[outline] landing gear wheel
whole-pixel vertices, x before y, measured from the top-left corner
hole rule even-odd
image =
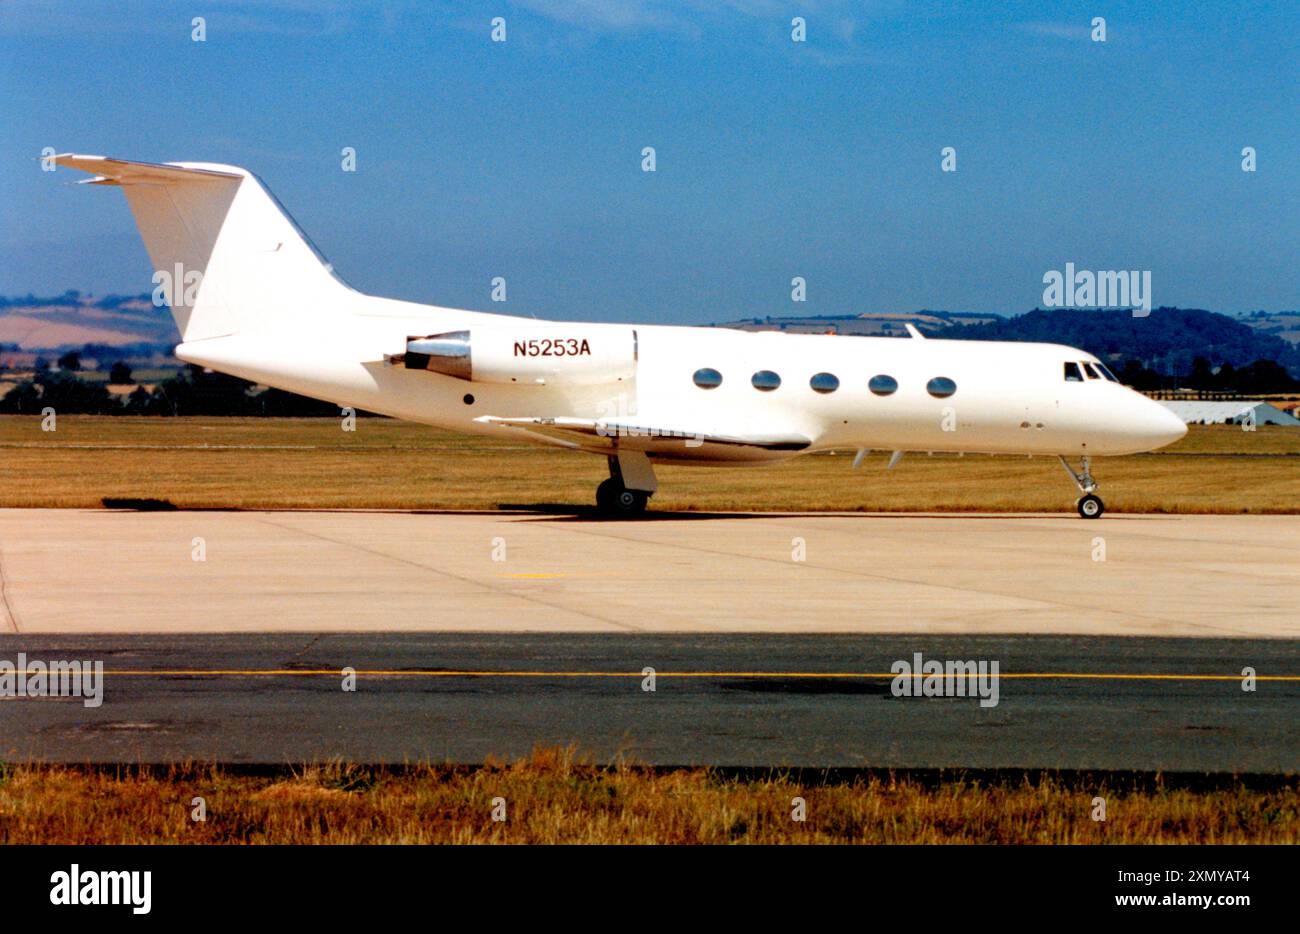
[[[649,494],[641,491],[627,489],[618,479],[611,477],[599,484],[596,493],[597,507],[603,512],[613,516],[623,517],[637,515],[645,511],[648,502]]]
[[[1081,458],[1081,469],[1078,473],[1072,468],[1064,455],[1058,455],[1060,462],[1083,495],[1076,504],[1079,515],[1085,519],[1096,519],[1102,515],[1105,507],[1101,499],[1095,495],[1097,484],[1090,473],[1090,457],[1085,453]]]
[[[1077,507],[1079,513],[1082,518],[1089,519],[1095,519],[1101,517],[1104,511],[1104,503],[1099,497],[1093,494],[1088,494],[1078,500]]]

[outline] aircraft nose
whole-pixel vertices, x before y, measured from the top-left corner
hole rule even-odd
[[[1149,436],[1152,449],[1169,445],[1183,438],[1189,432],[1186,423],[1170,409],[1152,400],[1147,400],[1149,408],[1145,420],[1147,424],[1146,432]]]

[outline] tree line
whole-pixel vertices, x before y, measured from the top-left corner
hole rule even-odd
[[[190,365],[151,388],[139,385],[121,401],[107,387],[112,384],[131,385],[131,369],[120,361],[111,369],[108,384],[81,379],[75,368],[61,366],[58,370],[40,366],[30,379],[22,381],[0,399],[0,414],[39,414],[47,406],[62,414],[181,416],[185,415],[309,417],[314,416],[338,416],[339,405],[276,389],[256,391],[253,384],[245,380]]]

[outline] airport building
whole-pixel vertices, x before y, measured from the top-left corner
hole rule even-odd
[[[1262,400],[1211,401],[1194,400],[1159,400],[1161,404],[1172,411],[1187,424],[1240,424],[1248,419],[1252,411],[1255,425],[1271,425],[1300,426],[1300,419],[1270,403]]]

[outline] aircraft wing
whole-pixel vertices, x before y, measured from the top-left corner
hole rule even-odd
[[[661,455],[687,459],[717,456],[721,449],[728,449],[727,458],[745,459],[747,454],[758,455],[802,451],[811,445],[811,439],[793,432],[736,433],[708,430],[682,425],[659,424],[652,420],[626,419],[584,419],[565,417],[512,417],[482,416],[475,421],[518,429],[541,440],[573,448],[638,450]]]

